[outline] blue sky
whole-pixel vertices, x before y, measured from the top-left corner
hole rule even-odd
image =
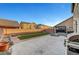
[[[69,3],[27,3],[23,4],[25,3],[18,3],[20,4],[16,3],[2,4],[4,3],[0,4],[0,18],[6,19],[15,20],[19,22],[23,21],[28,22],[36,22],[38,24],[43,24],[53,26],[63,21],[64,20],[65,20],[72,16],[71,9],[71,4]]]

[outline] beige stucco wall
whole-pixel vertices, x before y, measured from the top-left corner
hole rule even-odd
[[[78,3],[75,3],[73,13],[73,21],[74,19],[73,24],[74,32],[77,32],[78,34],[79,30],[79,16],[78,7]]]
[[[37,28],[37,24],[33,23],[29,24],[31,25],[31,29],[37,29],[36,26]]]
[[[22,23],[21,25],[20,23],[20,28],[23,29],[36,29],[37,24],[33,23]]]
[[[31,25],[29,24],[20,24],[21,29],[30,29],[31,27]]]

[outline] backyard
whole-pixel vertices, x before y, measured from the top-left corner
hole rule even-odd
[[[33,37],[35,38],[30,38],[30,41],[29,39],[25,40],[24,41],[14,45],[11,47],[12,52],[10,53],[13,55],[65,55],[66,54],[66,50],[67,50],[65,46],[64,45],[64,40],[65,36],[57,36],[43,35],[45,36]]]

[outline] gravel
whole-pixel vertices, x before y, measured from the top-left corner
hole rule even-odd
[[[67,48],[64,46],[64,40],[65,36],[56,36],[58,37],[54,36],[47,35],[43,36],[34,38],[32,38],[23,42],[18,43],[14,45],[10,48],[12,56],[13,55],[65,55],[66,53]]]

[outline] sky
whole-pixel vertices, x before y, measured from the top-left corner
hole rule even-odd
[[[53,26],[71,17],[72,16],[73,16],[72,12],[71,11],[71,3],[0,3],[0,18],[3,19],[15,20],[19,22],[23,21],[28,22],[34,22],[38,24],[43,24],[51,26]]]

